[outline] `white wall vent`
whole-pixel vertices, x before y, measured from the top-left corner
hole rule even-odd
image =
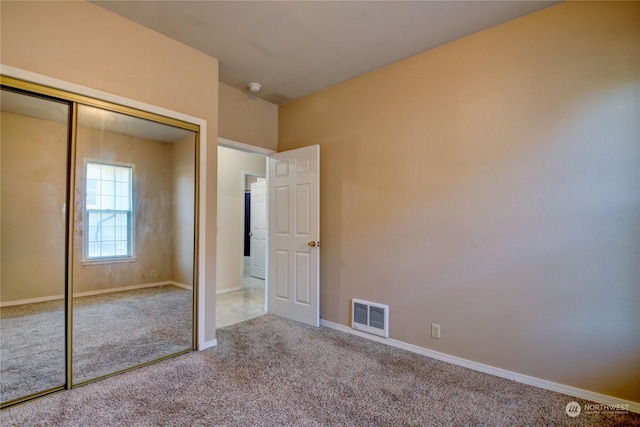
[[[389,321],[389,306],[356,299],[352,299],[352,328],[385,337],[389,337],[389,329],[388,325]]]

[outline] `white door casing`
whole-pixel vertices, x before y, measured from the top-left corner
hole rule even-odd
[[[317,327],[319,326],[319,193],[319,145],[315,145],[271,155],[269,162],[269,289],[269,311],[274,314]]]
[[[266,181],[261,181],[251,184],[250,230],[250,275],[261,279],[265,279],[267,238],[267,217],[266,213],[267,205],[266,201],[267,197]]]

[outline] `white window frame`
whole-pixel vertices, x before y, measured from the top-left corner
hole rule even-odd
[[[82,201],[84,218],[84,235],[82,241],[82,264],[85,265],[115,263],[134,262],[137,260],[135,253],[135,228],[136,209],[135,202],[135,164],[104,159],[88,158],[83,159],[83,189],[84,189]],[[129,236],[128,236],[130,251],[128,255],[122,256],[88,257],[89,244],[88,240],[89,234],[89,210],[87,207],[87,197],[88,167],[89,163],[119,167],[126,167],[131,169],[130,196],[130,207]]]

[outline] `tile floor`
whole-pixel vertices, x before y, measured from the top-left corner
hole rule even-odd
[[[249,276],[248,272],[245,272],[244,279],[244,287],[242,290],[220,294],[216,295],[216,327],[218,328],[230,325],[264,315],[265,293],[264,287],[266,281]]]

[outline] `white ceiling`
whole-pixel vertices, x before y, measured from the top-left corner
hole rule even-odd
[[[246,90],[247,84],[254,81],[263,84],[258,96],[276,104],[280,104],[446,43],[557,3],[557,1],[265,1],[114,1],[91,1],[102,7],[219,59],[220,63],[219,80],[236,88]]]

